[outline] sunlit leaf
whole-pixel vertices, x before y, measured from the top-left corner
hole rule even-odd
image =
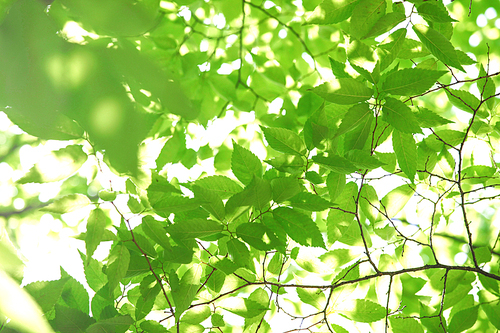
[[[387,2],[384,0],[360,0],[357,4],[352,14],[351,23],[351,33],[353,37],[358,38],[362,38],[366,36],[377,23],[384,15],[386,11],[387,6]]]
[[[394,95],[401,95],[408,96],[421,94],[433,86],[438,78],[447,73],[447,71],[434,71],[415,68],[407,69],[399,70],[388,75],[382,87],[382,91]]]
[[[351,78],[340,78],[322,84],[318,86],[314,87],[312,91],[327,101],[337,104],[354,104],[368,100],[373,95],[373,90],[369,88],[364,84]]]
[[[449,40],[441,34],[435,30],[431,28],[421,24],[413,25],[413,30],[417,35],[426,48],[438,59],[444,63],[451,66],[464,71],[458,59],[455,49]]]
[[[393,148],[397,158],[398,164],[403,172],[407,175],[409,179],[413,182],[415,177],[417,165],[417,150],[415,142],[412,134],[408,133],[401,132],[397,130],[393,130],[392,139]]]

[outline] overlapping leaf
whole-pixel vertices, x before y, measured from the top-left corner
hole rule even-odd
[[[414,68],[408,68],[393,72],[387,76],[385,81],[382,87],[382,91],[393,95],[406,96],[418,95],[430,89],[436,82],[438,78],[447,73],[447,71],[437,71]]]
[[[448,65],[456,68],[462,71],[465,71],[461,65],[458,59],[455,49],[451,43],[447,38],[437,31],[427,26],[421,24],[413,25],[413,30],[417,35],[420,40],[423,44],[436,58],[440,60],[444,63]]]
[[[369,88],[364,84],[352,78],[340,78],[322,84],[318,86],[314,87],[312,91],[327,101],[337,104],[354,104],[368,100],[373,94],[373,90]]]
[[[284,207],[279,207],[273,211],[273,216],[281,225],[292,239],[301,245],[317,247],[325,247],[323,238],[317,226],[310,217],[290,208]]]

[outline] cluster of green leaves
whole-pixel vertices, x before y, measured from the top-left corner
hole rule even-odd
[[[16,182],[21,192],[24,184],[61,182],[61,196],[46,205],[32,198],[25,213],[35,217],[48,212],[55,217],[90,207],[85,232],[76,237],[83,242],[81,256],[87,288],[63,270],[59,280],[33,282],[20,289],[22,265],[7,237],[17,234],[6,224],[0,242],[0,295],[0,332],[271,332],[277,311],[301,322],[294,330],[307,329],[312,332],[350,332],[368,323],[373,331],[410,332],[493,332],[500,329],[500,289],[498,225],[494,220],[500,185],[496,156],[500,139],[497,74],[490,71],[491,60],[499,57],[493,52],[470,54],[455,32],[456,20],[467,21],[465,4],[455,1],[452,12],[439,1],[333,0],[294,2],[283,0],[200,1],[56,0],[47,8],[31,0],[1,3],[6,14],[0,30],[1,104],[10,120],[28,134],[26,141],[33,145],[50,140],[71,140],[66,147],[54,151]],[[235,129],[222,145],[190,149],[192,123],[208,126],[228,112],[253,114],[259,129],[251,141]],[[170,173],[180,163],[185,171],[212,158],[215,173],[180,181]],[[124,184],[100,184],[96,175],[105,175],[105,164],[122,177]],[[163,142],[152,169],[146,169],[143,157],[154,142]],[[93,258],[102,243],[112,244],[104,261]],[[75,22],[89,33],[79,40],[72,36]],[[27,312],[11,307],[14,297],[24,301]],[[251,147],[265,147],[265,158],[258,157]],[[18,148],[12,135],[7,156]],[[82,175],[90,163],[94,172]],[[268,112],[278,103],[279,111]],[[98,196],[89,189],[99,187]]]

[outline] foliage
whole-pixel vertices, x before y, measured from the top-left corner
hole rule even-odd
[[[56,0],[47,7],[33,0],[1,1],[3,20],[0,30],[0,100],[4,114],[23,131],[6,130],[1,135],[2,168],[11,175],[2,178],[3,197],[0,269],[0,332],[268,332],[280,330],[283,316],[294,320],[289,331],[331,332],[381,331],[394,332],[495,332],[500,329],[500,296],[498,204],[500,124],[498,116],[498,35],[491,20],[482,30],[474,24],[488,2],[457,0],[447,6],[438,1],[337,0],[271,1]],[[61,269],[60,279],[31,282],[20,288],[24,266],[15,249],[23,240],[20,225],[49,216],[77,234],[84,277],[81,281]],[[22,158],[37,147],[56,147],[27,171]],[[220,143],[202,136],[221,123],[230,126]],[[493,39],[471,48],[469,38]],[[44,186],[55,185],[56,192],[44,195]]]

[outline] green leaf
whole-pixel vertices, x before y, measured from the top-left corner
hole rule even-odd
[[[301,245],[326,248],[323,239],[323,238],[315,222],[311,218],[306,215],[287,207],[280,207],[273,210],[273,216],[285,230],[292,239]]]
[[[188,323],[194,325],[198,324],[202,322],[206,319],[210,317],[211,314],[210,307],[206,306],[200,306],[192,309],[188,311],[183,315],[182,320],[183,322]]]
[[[374,187],[368,184],[363,184],[363,187],[361,188],[359,201],[360,207],[371,223],[375,223],[376,220],[379,214],[377,208],[379,208],[379,202],[377,193]]]
[[[426,108],[420,107],[418,107],[418,112],[414,113],[415,116],[420,126],[421,127],[426,128],[430,128],[439,126],[444,125],[449,123],[453,123],[453,121],[447,119],[442,117],[430,110]]]
[[[333,204],[330,202],[315,194],[308,192],[302,192],[287,200],[288,205],[294,208],[298,208],[310,211],[322,211],[330,208]]]
[[[94,209],[90,214],[87,220],[87,228],[85,240],[86,248],[86,255],[89,260],[102,240],[103,235],[106,227],[106,216],[104,212],[100,209]]]
[[[421,133],[421,129],[415,117],[410,108],[400,101],[396,99],[388,97],[382,109],[385,121],[386,121],[395,128],[402,132],[409,133]]]
[[[236,232],[238,236],[251,246],[259,250],[266,251],[273,249],[276,246],[280,244],[280,242],[274,233],[267,227],[261,223],[243,223],[236,228]]]
[[[344,174],[349,174],[358,171],[358,168],[348,160],[343,157],[335,155],[326,157],[322,156],[315,155],[317,156],[313,156],[312,160],[316,163],[334,172]]]
[[[304,164],[305,164],[304,157],[295,155],[281,155],[277,157],[270,160],[265,160],[265,162],[269,164],[279,171],[289,173],[293,175],[297,175],[302,173]]]
[[[168,163],[175,163],[179,162],[186,151],[186,142],[185,135],[182,128],[178,128],[180,129],[175,130],[172,137],[166,142],[156,160],[157,170],[159,171]]]
[[[206,177],[196,180],[194,184],[198,186],[203,188],[208,189],[214,192],[222,199],[227,199],[237,193],[242,192],[242,187],[238,183],[231,179],[225,176],[219,175],[212,176]]]
[[[304,155],[306,151],[306,147],[303,141],[296,133],[284,128],[265,127],[261,126],[263,132],[266,140],[271,147],[276,150],[285,154]]]
[[[338,310],[341,314],[354,321],[359,322],[368,323],[375,322],[385,317],[385,308],[380,305],[369,300],[356,299],[352,301],[346,301],[347,304],[343,304],[341,309]]]
[[[322,176],[320,176],[317,172],[313,171],[307,171],[305,174],[305,178],[312,183],[317,185],[325,182]]]
[[[412,59],[426,56],[430,54],[430,53],[424,46],[421,42],[412,39],[406,38],[405,39],[401,48],[400,52],[399,52],[397,57],[401,59]]]
[[[345,187],[346,183],[346,178],[345,174],[341,173],[331,172],[328,175],[326,182],[330,197],[331,202],[335,202],[336,198],[341,194]]]
[[[110,332],[122,333],[126,332],[129,327],[134,323],[133,319],[128,315],[124,316],[118,316],[106,319],[100,320],[88,327],[85,333],[112,333]],[[147,331],[150,332],[152,331]]]
[[[348,151],[346,156],[348,160],[354,164],[357,168],[362,169],[366,169],[370,170],[375,169],[381,166],[386,165],[375,157],[376,156],[370,155],[369,151],[354,149]]]
[[[462,332],[468,329],[473,326],[476,322],[478,317],[478,312],[479,306],[474,306],[474,307],[462,310],[455,313],[451,319],[450,323],[448,327],[448,332],[453,333],[457,333]]]
[[[56,305],[55,308],[55,318],[51,320],[51,324],[58,332],[65,333],[86,332],[86,329],[96,321],[88,315],[76,309],[70,308],[64,306]]]
[[[154,275],[147,275],[141,282],[139,287],[141,295],[137,301],[135,308],[135,319],[139,320],[143,319],[146,315],[150,313],[153,307],[156,296],[161,292],[161,288],[156,279]]]
[[[451,22],[457,22],[456,20],[452,19],[447,11],[445,6],[429,2],[425,2],[417,7],[418,14],[428,21],[436,22],[440,23]]]
[[[360,150],[364,148],[367,142],[368,137],[372,134],[372,124],[375,118],[373,115],[369,115],[362,124],[350,132],[346,133],[344,140],[344,151],[348,151],[352,149],[356,149]]]
[[[352,36],[358,39],[362,38],[369,33],[378,21],[384,16],[386,12],[387,4],[386,0],[360,0],[354,9],[351,19],[350,31]]]
[[[254,178],[252,181],[243,191],[232,196],[226,203],[226,215],[231,214],[235,212],[236,208],[241,207],[249,207],[253,206],[258,210],[262,210],[269,205],[270,201],[272,197],[272,193],[271,186],[269,181],[265,179]]]
[[[130,254],[128,250],[125,246],[121,244],[117,244],[111,251],[108,260],[108,267],[106,271],[106,274],[108,278],[108,282],[110,295],[113,295],[114,290],[118,285],[122,278],[124,278],[127,272],[129,266],[130,260]]]
[[[332,72],[336,79],[343,78],[351,78],[351,77],[345,70],[345,63],[341,63],[330,57],[329,58],[330,64],[332,71]],[[333,1],[331,0],[325,0],[328,1]],[[356,0],[357,3],[358,0]]]
[[[393,72],[388,75],[382,86],[382,91],[393,95],[408,96],[417,95],[423,93],[432,87],[441,76],[447,73],[447,71],[437,71],[415,68],[408,68]]]
[[[127,202],[127,205],[130,210],[130,212],[134,214],[138,214],[142,212],[144,209],[144,207],[134,196],[130,195]]]
[[[38,304],[43,312],[46,313],[53,309],[56,303],[61,296],[64,286],[68,280],[68,278],[62,278],[62,279],[51,281],[39,281],[28,284],[24,288],[33,298]]]
[[[406,17],[405,13],[397,12],[392,12],[386,14],[379,19],[375,24],[361,39],[366,39],[366,38],[378,36],[390,30],[400,23],[404,21]]]
[[[338,130],[335,134],[335,138],[336,137],[340,136],[352,130],[357,127],[361,124],[364,123],[368,116],[372,115],[374,111],[372,111],[367,103],[362,103],[352,106],[348,111],[342,119],[342,123],[340,125]]]
[[[380,70],[382,71],[389,67],[392,63],[397,57],[401,50],[404,44],[405,39],[407,30],[402,28],[395,31],[385,40],[389,41],[379,46],[379,52],[378,52],[380,60]]]
[[[102,270],[103,266],[98,260],[91,258],[87,260],[81,251],[80,254],[82,260],[87,263],[84,266],[84,272],[86,280],[90,288],[96,292],[100,290],[100,289],[104,287],[108,281],[106,274]]]
[[[231,157],[232,151],[227,146],[223,144],[218,149],[218,151],[214,158],[214,165],[215,169],[219,172],[227,170],[229,170],[231,165],[230,164]]]
[[[395,316],[391,316],[393,317],[389,317],[391,327],[393,332],[396,333],[424,333],[422,326],[416,319],[412,318],[398,318]]]
[[[494,98],[490,98],[494,95],[495,95],[496,89],[495,84],[492,78],[491,77],[487,77],[478,81],[477,85],[482,97],[482,101],[487,99],[486,103],[489,109],[492,110],[495,104],[495,102]],[[483,77],[487,76],[487,74],[482,64],[480,66],[479,77]]]
[[[262,177],[262,162],[251,152],[245,148],[239,145],[233,141],[233,151],[231,159],[231,169],[238,180],[240,180],[243,184],[248,185],[251,181],[254,175],[260,178]]]
[[[89,296],[85,288],[82,284],[72,277],[67,274],[62,268],[61,270],[61,278],[63,279],[68,278],[68,280],[64,286],[61,298],[58,303],[73,308],[77,309],[89,315]]]
[[[215,313],[214,313],[211,318],[211,322],[214,327],[224,327],[225,325],[225,323],[223,319],[223,316],[219,314]]]
[[[412,134],[408,133],[401,132],[397,130],[393,130],[392,139],[393,148],[397,158],[398,164],[403,172],[406,174],[413,184],[417,167],[417,148]]]
[[[152,208],[157,211],[167,214],[176,213],[193,210],[199,207],[200,205],[199,201],[195,199],[187,197],[176,195],[164,195],[161,199],[154,203],[152,203]]]
[[[441,151],[445,143],[447,144],[446,148],[454,147],[458,145],[463,142],[465,134],[466,133],[454,130],[444,129],[446,130],[435,131],[435,134],[427,137],[424,141],[427,146],[433,150],[437,152]]]
[[[298,288],[296,289],[300,300],[304,303],[309,304],[313,306],[318,310],[323,310],[326,302],[326,298],[324,294],[321,290],[317,289],[316,290],[312,289],[306,289]]]
[[[458,57],[454,48],[450,41],[447,38],[437,31],[431,28],[421,24],[417,24],[413,26],[413,30],[417,35],[420,40],[423,44],[436,58],[440,60],[444,63],[448,65],[456,68],[464,72],[465,71],[458,60]]]
[[[180,316],[188,309],[195,297],[199,288],[199,284],[201,276],[201,268],[198,266],[191,266],[184,274],[182,278],[179,283],[176,273],[170,274],[170,280],[171,290],[175,307],[175,316],[176,320],[179,320]],[[177,282],[174,280],[177,279]]]
[[[217,222],[211,220],[207,220],[199,218],[195,218],[193,219],[185,220],[177,222],[167,228],[167,232],[173,236],[176,239],[180,240],[196,238],[200,238],[208,236],[219,233],[223,230],[223,225]]]
[[[275,202],[282,202],[294,196],[300,192],[302,188],[297,178],[289,177],[280,177],[271,180],[272,197]]]
[[[360,0],[323,0],[321,4],[315,8],[314,12],[309,16],[307,18],[307,24],[318,24],[322,25],[339,23],[348,19],[351,15],[355,6]]]
[[[313,88],[312,91],[327,101],[337,104],[354,104],[366,101],[371,98],[373,94],[373,90],[369,88],[363,83],[351,78],[340,78],[322,84]]]
[[[485,312],[487,317],[490,322],[495,328],[500,329],[500,306],[499,304],[491,303],[482,303],[481,306],[482,310]]]
[[[481,105],[479,99],[469,92],[464,90],[445,89],[446,93],[451,104],[460,109],[469,113],[472,113],[479,109],[480,105]],[[486,117],[485,112],[479,112],[478,115],[484,118]]]
[[[143,218],[141,223],[142,229],[147,236],[152,240],[161,246],[165,249],[169,249],[171,247],[169,239],[166,234],[166,230],[161,222],[157,221],[151,216],[148,215]]]
[[[233,297],[227,300],[221,307],[226,310],[244,318],[251,318],[255,317],[264,312],[268,310],[268,306],[263,306],[256,302],[250,299],[246,299]]]
[[[194,194],[196,199],[200,202],[202,207],[212,214],[214,217],[220,221],[223,221],[225,214],[225,210],[224,205],[221,198],[214,192],[208,189],[195,185],[193,185],[192,190]]]
[[[79,194],[71,194],[57,199],[53,202],[39,210],[58,214],[62,214],[74,211],[78,209],[83,208],[91,204],[90,199],[85,195]]]
[[[102,190],[98,192],[98,197],[104,201],[113,201],[116,199],[117,195],[117,193],[113,191],[103,190]]]
[[[147,320],[140,323],[140,328],[149,333],[168,333],[167,329],[162,325],[156,321],[152,320]]]
[[[215,291],[213,292],[219,293],[223,286],[225,281],[226,275],[222,270],[216,269],[212,272],[211,272],[209,277],[207,281],[206,280],[206,285],[209,289]]]
[[[244,243],[235,238],[231,239],[227,242],[227,248],[228,252],[233,260],[233,262],[240,266],[245,267],[249,265],[250,253],[248,249]]]
[[[405,184],[398,187],[392,190],[381,199],[381,211],[387,214],[390,218],[395,217],[397,213],[401,211],[413,195],[414,191],[410,185]]]
[[[183,246],[172,246],[172,247],[163,251],[163,255],[162,257],[164,261],[175,263],[188,264],[192,262],[193,256],[193,250],[189,248],[187,248]]]

